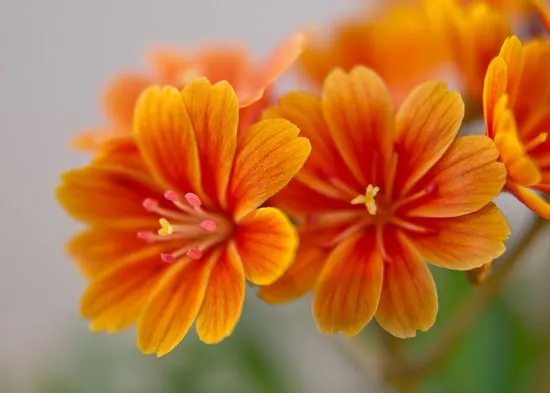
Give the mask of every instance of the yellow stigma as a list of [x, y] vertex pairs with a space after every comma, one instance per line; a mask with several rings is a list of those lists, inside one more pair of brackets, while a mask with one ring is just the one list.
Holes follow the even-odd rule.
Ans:
[[375, 198], [380, 190], [379, 187], [374, 186], [370, 183], [367, 187], [364, 195], [359, 195], [350, 202], [353, 204], [359, 204], [364, 203], [366, 207], [368, 212], [372, 215], [376, 215], [377, 211], [377, 206]]
[[172, 234], [173, 232], [173, 228], [169, 221], [168, 220], [164, 218], [160, 218], [159, 221], [160, 227], [157, 232], [159, 236], [168, 236]]

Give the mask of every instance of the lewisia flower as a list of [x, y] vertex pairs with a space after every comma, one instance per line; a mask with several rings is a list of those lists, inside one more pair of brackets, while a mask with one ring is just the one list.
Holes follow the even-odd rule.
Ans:
[[427, 3], [429, 7], [433, 23], [438, 26], [441, 35], [451, 51], [452, 62], [456, 69], [462, 89], [468, 100], [481, 104], [484, 76], [490, 62], [497, 54], [503, 42], [511, 34], [511, 25], [508, 17], [504, 12], [493, 9], [484, 1], [472, 1], [467, 5], [460, 4], [459, 0], [435, 0]]
[[63, 207], [73, 216], [89, 227], [70, 242], [69, 250], [91, 283], [81, 299], [81, 313], [91, 320], [91, 328], [96, 331], [117, 332], [138, 321], [138, 347], [145, 353], [167, 354], [181, 341], [195, 320], [199, 338], [206, 343], [215, 343], [230, 335], [240, 316], [245, 292], [245, 278], [253, 284], [266, 285], [279, 278], [292, 262], [297, 244], [297, 236], [291, 221], [276, 208], [260, 206], [289, 182], [302, 166], [310, 151], [309, 141], [299, 136], [297, 127], [282, 119], [265, 120], [254, 124], [243, 136], [237, 137], [239, 108], [236, 94], [226, 81], [213, 85], [203, 79], [186, 85], [181, 93], [173, 87], [151, 87], [144, 92], [136, 106], [134, 138], [117, 139], [107, 142], [91, 165], [65, 173], [57, 193]]
[[294, 264], [276, 284], [261, 288], [259, 296], [271, 303], [287, 302], [314, 289], [313, 312], [320, 331], [326, 333], [344, 332], [350, 335], [358, 333], [374, 316], [382, 327], [397, 337], [413, 337], [417, 330], [428, 330], [434, 322], [438, 306], [435, 284], [425, 259], [438, 266], [459, 270], [471, 270], [502, 254], [509, 230], [505, 217], [490, 201], [499, 194], [505, 182], [506, 172], [503, 164], [498, 162], [498, 152], [491, 140], [484, 135], [455, 138], [463, 116], [463, 102], [457, 93], [449, 92], [444, 82], [427, 82], [414, 89], [395, 115], [387, 89], [378, 75], [364, 67], [355, 67], [349, 74], [337, 69], [328, 76], [321, 97], [303, 93], [290, 93], [281, 98], [279, 106], [268, 110], [266, 117], [280, 116], [294, 122], [312, 142], [312, 153], [302, 171], [272, 202], [295, 216], [302, 218], [300, 247]]
[[545, 5], [542, 0], [531, 0], [534, 6], [536, 11], [539, 15], [548, 33], [550, 34], [550, 11]]
[[429, 21], [429, 17], [423, 8], [415, 5], [393, 5], [379, 9], [375, 15], [367, 14], [345, 20], [324, 37], [320, 34], [308, 44], [298, 64], [303, 74], [316, 86], [321, 87], [327, 75], [336, 67], [348, 70], [358, 65], [363, 65], [373, 69], [384, 78], [395, 101], [400, 102], [413, 87], [427, 79], [447, 57], [446, 48], [441, 40], [437, 39], [436, 31]]
[[296, 35], [284, 41], [263, 61], [257, 64], [252, 62], [247, 51], [239, 47], [221, 45], [206, 47], [194, 54], [183, 53], [175, 50], [160, 49], [152, 52], [149, 58], [153, 71], [149, 73], [128, 72], [117, 77], [110, 82], [103, 97], [103, 107], [109, 123], [103, 128], [82, 133], [73, 140], [73, 146], [79, 149], [95, 151], [107, 140], [116, 137], [123, 137], [131, 134], [134, 107], [141, 92], [149, 85], [170, 85], [180, 89], [198, 77], [204, 76], [213, 83], [226, 80], [235, 88], [241, 107], [239, 128], [246, 129], [259, 117], [261, 112], [271, 101], [271, 86], [301, 54], [304, 40], [302, 35]]
[[550, 116], [550, 40], [534, 40], [524, 45], [514, 36], [504, 42], [499, 55], [492, 61], [487, 71], [484, 93], [484, 107], [487, 135], [493, 139], [500, 152], [500, 159], [506, 166], [508, 173], [506, 188], [528, 207], [542, 217], [550, 219], [550, 204], [532, 190], [546, 193], [550, 193]]

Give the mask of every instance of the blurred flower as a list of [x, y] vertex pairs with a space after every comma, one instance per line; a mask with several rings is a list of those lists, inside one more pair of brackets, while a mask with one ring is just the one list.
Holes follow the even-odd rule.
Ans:
[[504, 166], [498, 162], [498, 151], [487, 136], [468, 136], [455, 139], [463, 114], [463, 102], [457, 93], [449, 92], [444, 82], [428, 82], [412, 90], [395, 116], [388, 92], [382, 80], [372, 70], [357, 66], [348, 74], [338, 69], [327, 77], [321, 97], [303, 93], [291, 93], [282, 97], [278, 107], [268, 109], [266, 117], [283, 117], [293, 122], [312, 143], [312, 153], [302, 171], [272, 202], [305, 222], [301, 227], [301, 241], [295, 262], [283, 277], [274, 284], [261, 289], [260, 296], [270, 303], [287, 302], [314, 289], [313, 312], [320, 331], [327, 333], [342, 331], [350, 335], [358, 333], [374, 316], [383, 328], [397, 337], [412, 337], [419, 330], [428, 330], [434, 322], [438, 308], [435, 284], [424, 258], [436, 265], [450, 269], [469, 270], [480, 266], [503, 253], [509, 229], [503, 214], [490, 202], [502, 190], [506, 175]]
[[438, 30], [450, 49], [453, 63], [460, 80], [461, 88], [469, 103], [474, 102], [481, 106], [484, 76], [490, 62], [498, 53], [503, 42], [511, 33], [511, 26], [507, 15], [490, 7], [483, 1], [472, 1], [466, 6], [455, 0], [436, 0], [425, 3], [429, 5], [429, 10], [433, 23], [438, 26]]
[[283, 42], [261, 63], [253, 64], [245, 50], [239, 47], [222, 45], [203, 48], [195, 54], [188, 54], [173, 50], [161, 49], [153, 51], [150, 56], [153, 71], [149, 74], [145, 73], [128, 72], [117, 77], [109, 83], [103, 98], [103, 107], [108, 121], [107, 125], [103, 128], [82, 133], [73, 140], [73, 146], [78, 149], [94, 151], [110, 138], [131, 135], [134, 106], [141, 92], [149, 85], [170, 85], [180, 89], [197, 77], [204, 76], [213, 83], [226, 80], [235, 88], [241, 106], [240, 123], [241, 129], [247, 129], [259, 116], [261, 112], [271, 101], [271, 86], [301, 54], [303, 45], [303, 35], [296, 35]]
[[548, 7], [544, 4], [542, 0], [532, 0], [532, 2], [534, 6], [536, 11], [539, 15], [548, 33], [549, 35], [550, 33], [550, 11]]
[[550, 140], [548, 136], [550, 129], [550, 40], [532, 40], [524, 46], [515, 35], [504, 43], [499, 55], [491, 62], [486, 75], [484, 94], [484, 108], [487, 133], [495, 142], [500, 152], [500, 159], [506, 166], [508, 173], [506, 188], [528, 207], [544, 218], [550, 219], [550, 204], [532, 190], [546, 193], [550, 193]]
[[324, 31], [311, 39], [298, 63], [303, 74], [316, 86], [321, 87], [326, 76], [336, 67], [349, 70], [358, 65], [363, 65], [373, 69], [385, 80], [395, 102], [401, 102], [413, 87], [429, 78], [447, 57], [447, 51], [441, 40], [437, 39], [436, 31], [429, 22], [429, 18], [424, 9], [418, 6], [395, 5], [378, 10], [373, 16], [366, 14], [345, 20], [330, 31], [327, 37]]
[[63, 207], [75, 218], [89, 226], [70, 243], [69, 250], [91, 283], [81, 299], [81, 313], [90, 320], [93, 331], [116, 332], [138, 322], [138, 346], [145, 353], [156, 353], [160, 356], [172, 350], [183, 338], [195, 320], [199, 338], [206, 343], [215, 343], [230, 335], [241, 314], [246, 280], [259, 285], [269, 284], [281, 276], [293, 259], [297, 243], [296, 231], [288, 218], [275, 208], [258, 208], [283, 187], [299, 170], [309, 154], [311, 144], [304, 138], [298, 137], [298, 128], [282, 118], [257, 122], [243, 135], [237, 136], [239, 104], [236, 94], [226, 81], [213, 85], [203, 79], [189, 84], [180, 92], [172, 87], [146, 89], [136, 105], [134, 136], [107, 141], [90, 166], [65, 173], [57, 193]]
[[[483, 2], [492, 8], [496, 10], [510, 12], [523, 12], [528, 10], [529, 2], [531, 0], [457, 0], [464, 5], [469, 5], [475, 3]], [[425, 0], [394, 0], [394, 2], [399, 3], [420, 3]]]

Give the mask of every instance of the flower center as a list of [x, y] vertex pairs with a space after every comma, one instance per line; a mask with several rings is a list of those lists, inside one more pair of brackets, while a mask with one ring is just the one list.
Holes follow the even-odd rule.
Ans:
[[359, 195], [350, 202], [353, 204], [360, 204], [364, 203], [366, 208], [370, 215], [375, 216], [377, 212], [378, 208], [375, 199], [380, 190], [380, 188], [371, 184], [370, 183], [367, 187], [364, 195]]
[[139, 232], [138, 237], [149, 243], [168, 241], [180, 241], [186, 245], [170, 253], [161, 253], [161, 259], [165, 262], [170, 263], [185, 255], [192, 259], [200, 259], [206, 250], [228, 238], [232, 231], [232, 224], [225, 217], [205, 211], [202, 207], [202, 202], [198, 195], [191, 193], [185, 194], [184, 200], [180, 200], [178, 194], [173, 191], [165, 191], [164, 198], [172, 203], [175, 209], [168, 209], [161, 207], [159, 201], [148, 198], [143, 201], [143, 207], [148, 212], [159, 214], [159, 228], [156, 232]]

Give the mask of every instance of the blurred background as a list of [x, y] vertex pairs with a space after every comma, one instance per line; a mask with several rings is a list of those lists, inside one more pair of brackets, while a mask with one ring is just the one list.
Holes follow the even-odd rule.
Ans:
[[[3, 189], [0, 199], [0, 393], [173, 393], [334, 393], [385, 392], [380, 369], [380, 339], [374, 326], [355, 341], [319, 335], [311, 318], [309, 297], [289, 306], [271, 307], [259, 301], [250, 290], [243, 318], [231, 338], [216, 346], [201, 345], [191, 333], [178, 348], [161, 359], [143, 356], [135, 346], [134, 330], [119, 335], [91, 334], [78, 313], [78, 300], [85, 283], [64, 253], [64, 242], [78, 228], [58, 207], [54, 195], [60, 172], [85, 163], [89, 157], [70, 150], [67, 141], [78, 131], [104, 122], [98, 98], [107, 80], [120, 71], [144, 67], [143, 52], [159, 43], [192, 49], [207, 41], [242, 42], [260, 57], [281, 38], [306, 26], [332, 21], [335, 15], [353, 12], [361, 0], [234, 0], [228, 1], [146, 0], [0, 0], [0, 177]], [[501, 294], [424, 387], [425, 392], [550, 392], [547, 373], [550, 369], [549, 244], [542, 236]], [[463, 274], [436, 270], [440, 301], [440, 313], [434, 330], [420, 335], [409, 347], [412, 358], [433, 340], [472, 288]], [[499, 202], [510, 219], [516, 238], [533, 217], [511, 198], [502, 197]], [[359, 348], [367, 347], [366, 358]]]

